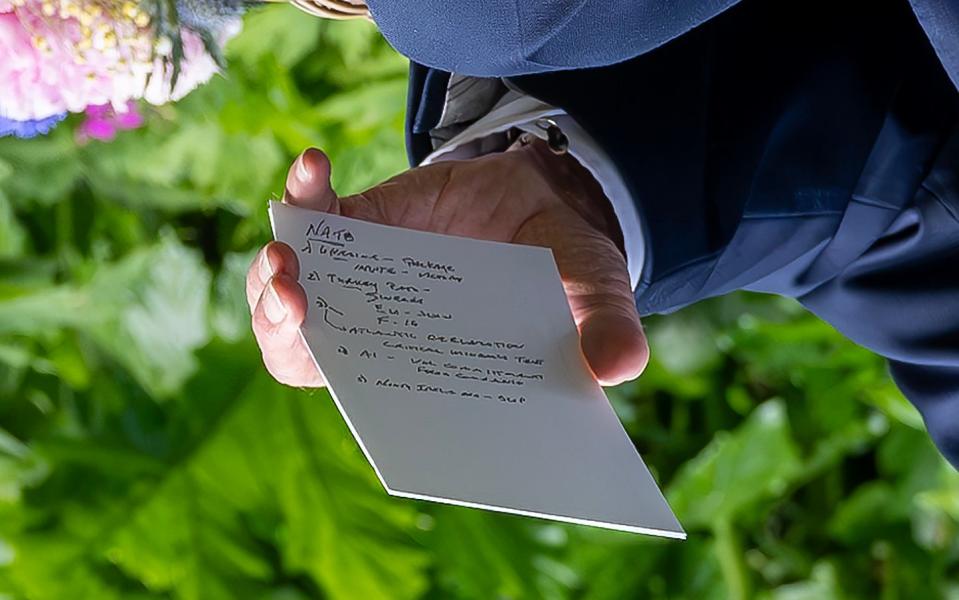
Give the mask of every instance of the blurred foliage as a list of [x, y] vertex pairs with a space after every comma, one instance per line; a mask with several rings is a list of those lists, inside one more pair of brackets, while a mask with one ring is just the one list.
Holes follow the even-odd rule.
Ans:
[[271, 7], [248, 17], [245, 33], [228, 48], [229, 72], [175, 106], [151, 109], [148, 127], [105, 144], [76, 145], [69, 123], [44, 140], [0, 140], [0, 593], [12, 598], [276, 598], [376, 599], [381, 598], [764, 598], [778, 600], [858, 598], [959, 598], [959, 477], [932, 448], [917, 414], [892, 386], [881, 359], [853, 346], [790, 302], [768, 297], [733, 295], [647, 322], [655, 359], [639, 382], [610, 391], [614, 405], [690, 534], [687, 542], [675, 542], [392, 498], [383, 492], [325, 393], [290, 390], [269, 380], [251, 340], [242, 283], [252, 253], [269, 237], [265, 200], [281, 189], [287, 166], [305, 145], [321, 146], [333, 157], [335, 186], [343, 193], [359, 190], [405, 168], [402, 131], [407, 66], [366, 23], [322, 23], [286, 7]]

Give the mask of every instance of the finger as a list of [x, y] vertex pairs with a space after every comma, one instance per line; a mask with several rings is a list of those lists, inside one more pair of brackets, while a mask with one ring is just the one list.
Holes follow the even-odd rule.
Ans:
[[262, 353], [265, 366], [277, 381], [287, 385], [299, 387], [320, 387], [325, 384], [299, 332], [307, 310], [307, 297], [295, 280], [284, 274], [278, 274], [271, 279], [264, 288], [253, 313], [253, 330]]
[[597, 303], [586, 300], [581, 315], [580, 330], [583, 353], [598, 382], [605, 386], [611, 386], [635, 379], [644, 371], [649, 359], [649, 351], [647, 341], [638, 318], [623, 314], [618, 306], [608, 304], [603, 300]]
[[583, 353], [595, 376], [602, 385], [615, 385], [634, 379], [640, 375], [648, 363], [649, 353], [647, 342], [635, 305], [625, 261], [613, 243], [604, 238], [574, 245], [570, 250], [571, 257], [564, 256], [557, 262], [562, 264], [561, 273], [565, 271], [564, 284], [574, 317], [579, 329]]
[[646, 367], [649, 355], [648, 346], [635, 305], [625, 260], [613, 242], [606, 236], [569, 213], [542, 215], [530, 220], [524, 227], [525, 242], [552, 247], [573, 315], [580, 332], [582, 351], [596, 379], [603, 385], [615, 385], [638, 377]]
[[339, 202], [330, 182], [331, 166], [328, 157], [320, 150], [313, 148], [309, 148], [299, 155], [289, 169], [283, 201], [289, 204], [308, 209], [339, 214]]
[[295, 253], [291, 247], [281, 242], [273, 241], [264, 246], [257, 254], [249, 267], [246, 280], [246, 294], [251, 313], [255, 308], [265, 286], [274, 275], [282, 273], [297, 281], [299, 275], [299, 264]]

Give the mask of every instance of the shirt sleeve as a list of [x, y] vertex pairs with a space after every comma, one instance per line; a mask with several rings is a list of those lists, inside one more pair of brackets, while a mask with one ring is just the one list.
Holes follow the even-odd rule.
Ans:
[[622, 232], [631, 286], [634, 291], [639, 281], [645, 261], [645, 238], [639, 212], [624, 181], [617, 168], [604, 151], [577, 122], [563, 111], [517, 91], [510, 91], [485, 115], [464, 130], [441, 145], [422, 161], [422, 165], [441, 161], [473, 158], [502, 148], [506, 132], [515, 127], [546, 140], [545, 119], [549, 119], [561, 129], [569, 140], [569, 153], [587, 169], [600, 185], [611, 204]]

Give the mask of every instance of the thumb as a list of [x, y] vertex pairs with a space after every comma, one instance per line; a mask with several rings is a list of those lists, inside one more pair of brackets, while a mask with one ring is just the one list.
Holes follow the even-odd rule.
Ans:
[[289, 204], [312, 210], [337, 214], [340, 212], [339, 201], [330, 184], [331, 164], [325, 153], [315, 148], [309, 148], [299, 155], [290, 168], [288, 173], [283, 201]]
[[596, 379], [603, 385], [616, 385], [640, 376], [648, 363], [649, 351], [647, 342], [634, 301], [625, 259], [611, 239], [591, 229], [569, 237], [566, 243], [553, 248], [573, 315], [580, 332], [582, 351]]
[[594, 375], [601, 385], [611, 386], [635, 379], [642, 373], [648, 363], [649, 353], [648, 345], [638, 317], [632, 317], [619, 308], [611, 304], [601, 304], [594, 307], [580, 324], [582, 350]]

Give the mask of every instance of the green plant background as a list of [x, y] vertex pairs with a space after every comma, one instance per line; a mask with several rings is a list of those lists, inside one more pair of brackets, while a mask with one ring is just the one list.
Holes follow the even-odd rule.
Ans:
[[959, 476], [936, 454], [916, 413], [892, 386], [881, 360], [854, 346], [786, 300], [743, 295], [721, 298], [647, 323], [655, 359], [639, 382], [609, 390], [615, 406], [690, 535], [683, 543], [391, 498], [383, 492], [325, 392], [287, 389], [269, 380], [250, 336], [242, 282], [253, 253], [269, 237], [265, 200], [279, 190], [291, 159], [308, 144], [324, 148], [334, 160], [334, 184], [343, 194], [361, 189], [405, 168], [402, 132], [407, 66], [367, 23], [322, 23], [283, 6], [249, 15], [245, 32], [228, 47], [229, 71], [176, 105], [149, 109], [147, 128], [122, 134], [114, 143], [75, 144], [71, 122], [43, 140], [0, 140], [0, 593], [12, 598], [245, 598], [362, 600], [384, 598], [768, 598], [782, 600], [845, 598], [959, 598]]

